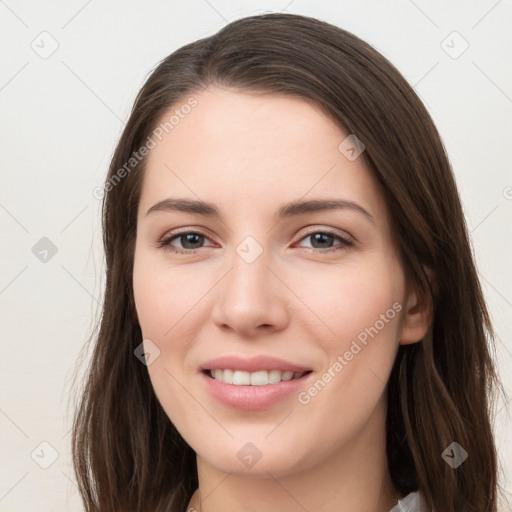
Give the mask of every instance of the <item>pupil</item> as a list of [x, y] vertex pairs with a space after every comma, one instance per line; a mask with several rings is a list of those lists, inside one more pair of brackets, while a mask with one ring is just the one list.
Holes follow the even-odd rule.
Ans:
[[[196, 247], [187, 247], [187, 244], [190, 243], [197, 243], [198, 240], [197, 239], [202, 237], [202, 235], [196, 234], [187, 234], [182, 237], [182, 244], [183, 242], [183, 237], [185, 240], [185, 244], [182, 245], [186, 248], [190, 248], [194, 249]], [[196, 240], [193, 239], [195, 238]]]
[[333, 237], [330, 235], [319, 233], [313, 235], [313, 242], [314, 240], [313, 247], [314, 247], [316, 242], [325, 242], [326, 240], [326, 236], [329, 240], [330, 239]]

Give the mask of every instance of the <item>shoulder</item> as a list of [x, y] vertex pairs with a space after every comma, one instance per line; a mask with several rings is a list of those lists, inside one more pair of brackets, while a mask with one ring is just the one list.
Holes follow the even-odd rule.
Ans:
[[428, 506], [421, 491], [415, 491], [410, 493], [400, 500], [396, 506], [392, 508], [389, 512], [433, 512]]

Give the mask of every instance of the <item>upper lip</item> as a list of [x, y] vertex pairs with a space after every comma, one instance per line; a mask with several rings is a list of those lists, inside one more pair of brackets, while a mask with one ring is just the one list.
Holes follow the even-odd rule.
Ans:
[[311, 371], [308, 367], [278, 358], [262, 355], [249, 358], [242, 358], [235, 356], [222, 356], [209, 360], [202, 364], [201, 370], [229, 369], [249, 372], [277, 370], [285, 371], [302, 372]]

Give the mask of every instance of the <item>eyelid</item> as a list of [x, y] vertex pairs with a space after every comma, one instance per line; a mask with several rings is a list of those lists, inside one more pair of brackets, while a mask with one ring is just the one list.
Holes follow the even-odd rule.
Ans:
[[[157, 243], [157, 247], [179, 254], [193, 254], [207, 247], [203, 247], [196, 249], [182, 249], [171, 246], [170, 242], [184, 235], [191, 234], [195, 234], [203, 236], [207, 240], [211, 241], [210, 236], [204, 232], [204, 228], [195, 228], [192, 226], [172, 231], [163, 236]], [[302, 231], [293, 244], [294, 246], [313, 234], [320, 233], [328, 235], [340, 239], [343, 243], [338, 245], [347, 247], [354, 245], [356, 239], [344, 230], [342, 234], [334, 228], [328, 228], [317, 225], [305, 226], [306, 231]], [[324, 253], [333, 252], [342, 249], [336, 249], [337, 246], [326, 249], [322, 249], [303, 247], [317, 253]]]
[[[200, 235], [211, 242], [211, 237], [204, 230], [204, 228], [194, 228], [192, 225], [191, 227], [181, 228], [176, 228], [178, 229], [167, 233], [158, 240], [157, 246], [165, 248], [169, 246], [171, 241], [173, 241], [181, 236], [189, 234], [195, 234]], [[176, 250], [191, 253], [196, 251], [199, 249], [178, 249]]]
[[299, 241], [305, 237], [312, 234], [320, 232], [328, 234], [333, 236], [338, 237], [348, 242], [355, 242], [356, 240], [353, 236], [346, 231], [338, 228], [325, 227], [317, 224], [315, 224], [304, 227], [305, 232], [301, 231], [297, 239]]

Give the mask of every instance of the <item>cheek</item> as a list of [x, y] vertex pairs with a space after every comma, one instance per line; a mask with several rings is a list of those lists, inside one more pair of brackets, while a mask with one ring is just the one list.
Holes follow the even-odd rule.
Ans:
[[[395, 261], [376, 254], [374, 258], [367, 258], [363, 265], [359, 260], [357, 267], [330, 269], [330, 280], [325, 277], [316, 282], [329, 283], [328, 287], [319, 288], [312, 286], [315, 280], [313, 276], [302, 282], [304, 287], [298, 295], [307, 297], [307, 305], [322, 321], [321, 325], [315, 322], [316, 327], [311, 329], [310, 335], [324, 355], [324, 364], [318, 380], [298, 398], [319, 428], [322, 423], [331, 425], [333, 436], [342, 425], [355, 427], [367, 418], [380, 400], [388, 380], [398, 348], [403, 301], [404, 278], [400, 267]], [[347, 420], [346, 411], [351, 411], [352, 419]], [[331, 404], [338, 404], [335, 409]]]
[[[325, 438], [342, 442], [356, 435], [381, 402], [398, 348], [400, 319], [403, 309], [401, 292], [403, 284], [402, 274], [391, 270], [393, 266], [384, 267], [377, 263], [357, 272], [340, 272], [337, 279], [332, 278], [329, 292], [309, 295], [308, 305], [319, 315], [330, 330], [328, 335], [316, 336], [316, 342], [325, 354], [325, 363], [316, 381], [303, 391], [298, 399], [311, 430], [319, 429], [325, 434]], [[325, 326], [317, 328], [317, 333], [325, 332]]]
[[135, 256], [133, 278], [134, 300], [140, 326], [144, 337], [161, 341], [172, 338], [174, 331], [190, 322], [190, 315], [194, 315], [194, 306], [204, 293], [203, 286], [196, 276], [184, 272], [182, 267], [175, 267], [167, 266], [144, 252], [136, 253]]
[[323, 275], [313, 274], [306, 280], [302, 279], [298, 295], [302, 297], [308, 308], [323, 322], [328, 334], [322, 336], [329, 351], [342, 349], [352, 340], [359, 336], [363, 340], [368, 330], [376, 327], [383, 338], [397, 337], [399, 312], [403, 296], [403, 277], [399, 268], [392, 261], [388, 264], [380, 258], [368, 259], [367, 263], [353, 268], [331, 268]]
[[183, 362], [186, 358], [188, 344], [187, 340], [193, 336], [186, 329], [194, 315], [193, 306], [196, 302], [199, 290], [186, 286], [187, 280], [182, 270], [166, 268], [159, 264], [147, 253], [136, 250], [134, 263], [133, 282], [135, 304], [145, 346], [156, 352], [153, 345], [148, 344], [148, 339], [158, 347], [158, 356], [153, 358], [153, 362], [146, 367], [156, 396], [169, 418], [183, 435], [188, 443], [194, 441], [188, 438], [188, 432], [193, 432], [197, 429], [212, 429], [201, 409], [191, 406], [189, 395], [184, 392]]

